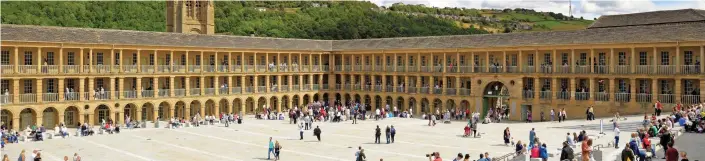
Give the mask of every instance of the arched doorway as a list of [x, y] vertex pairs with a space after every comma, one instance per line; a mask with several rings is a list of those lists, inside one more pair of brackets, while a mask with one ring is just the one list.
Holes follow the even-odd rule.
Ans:
[[374, 109], [382, 109], [380, 108], [382, 105], [382, 100], [381, 96], [377, 95], [379, 96], [375, 96], [375, 105]]
[[350, 101], [351, 101], [351, 97], [350, 94], [345, 94], [344, 100], [345, 102], [344, 101], [345, 104]]
[[148, 102], [148, 103], [143, 104], [143, 105], [141, 108], [141, 121], [155, 121], [154, 112], [154, 108], [153, 104]]
[[240, 115], [242, 115], [241, 111], [242, 112], [245, 112], [240, 108], [244, 107], [241, 105], [243, 105], [241, 99], [237, 98], [236, 97], [233, 101], [233, 113]]
[[64, 110], [64, 123], [66, 126], [67, 127], [73, 128], [74, 127], [78, 127], [79, 118], [80, 114], [78, 108], [74, 106], [70, 106]]
[[174, 115], [179, 118], [185, 119], [189, 119], [186, 114], [186, 107], [184, 102], [183, 101], [179, 101], [175, 104], [174, 109], [175, 109], [175, 113]]
[[288, 104], [290, 100], [289, 100], [288, 96], [284, 95], [283, 97], [282, 95], [281, 101], [282, 105], [281, 103], [282, 109], [283, 109], [287, 110], [291, 108]]
[[169, 103], [165, 101], [165, 102], [160, 103], [158, 109], [158, 116], [159, 120], [164, 121], [168, 120], [174, 116], [170, 116], [170, 107]]
[[[416, 99], [412, 97], [410, 97], [409, 100], [408, 104], [408, 108], [406, 110], [408, 111], [412, 109], [416, 109], [415, 107], [419, 105], [416, 105]], [[420, 111], [412, 111], [415, 113], [411, 113], [415, 115]]]
[[58, 111], [53, 107], [47, 107], [43, 112], [42, 119], [43, 125], [44, 127], [49, 129], [50, 128], [56, 127], [57, 124], [58, 126]]
[[[387, 96], [384, 103], [384, 106], [381, 106], [385, 108], [388, 106], [392, 106], [394, 105], [393, 98], [391, 96]], [[387, 110], [391, 110], [392, 107], [388, 107], [391, 109], [384, 109]]]
[[299, 99], [298, 95], [294, 95], [292, 98], [292, 102], [293, 106], [304, 108], [304, 107], [299, 104]]
[[370, 100], [372, 100], [370, 96], [369, 95], [365, 95], [365, 100], [364, 104], [365, 106], [365, 110], [369, 111], [371, 110], [371, 106], [369, 105], [373, 102]]
[[127, 117], [131, 119], [129, 121], [137, 120], [136, 115], [137, 115], [136, 110], [137, 112], [136, 105], [130, 103], [126, 105], [125, 106], [123, 109], [124, 116], [124, 120], [128, 121]]
[[423, 113], [427, 113], [431, 114], [432, 112], [430, 111], [429, 100], [426, 98], [422, 98], [421, 103], [421, 112]]
[[337, 101], [341, 101], [342, 97], [341, 97], [340, 93], [336, 93], [335, 96], [335, 100]]
[[[0, 120], [4, 126], [5, 125], [10, 129], [12, 129], [13, 122], [12, 121], [14, 116], [12, 114], [9, 110], [4, 109], [0, 110], [2, 111], [0, 115]], [[20, 128], [22, 128], [21, 126]]]
[[29, 108], [25, 108], [27, 109], [22, 110], [20, 114], [20, 129], [23, 129], [29, 126], [34, 125], [35, 125], [36, 121], [36, 112], [33, 110]]
[[312, 101], [315, 102], [315, 101], [319, 101], [320, 99], [319, 98], [319, 94], [314, 94], [313, 97]]
[[231, 108], [229, 108], [229, 103], [227, 99], [221, 99], [221, 101], [219, 101], [219, 109], [220, 113], [226, 114], [230, 114], [231, 112]]
[[453, 110], [456, 111], [460, 109], [456, 109], [456, 105], [454, 100], [450, 99], [446, 101], [446, 109], [451, 110]]
[[305, 106], [309, 104], [310, 103], [310, 99], [308, 95], [303, 95], [303, 106]]
[[358, 94], [356, 94], [355, 97], [355, 102], [358, 103], [361, 101], [361, 96]]
[[435, 111], [432, 112], [443, 114], [442, 113], [446, 112], [446, 109], [442, 107], [443, 105], [442, 101], [439, 99], [435, 99], [433, 103], [433, 107]]
[[483, 119], [486, 115], [487, 115], [491, 107], [492, 109], [493, 107], [493, 111], [497, 111], [503, 108], [506, 108], [506, 106], [508, 102], [509, 94], [507, 86], [506, 87], [503, 83], [496, 81], [492, 82], [491, 82], [486, 85], [483, 94], [483, 98], [481, 115]]
[[267, 101], [265, 97], [260, 97], [257, 102], [257, 106], [255, 108], [255, 112], [256, 110], [255, 114], [256, 113], [260, 112], [265, 108], [267, 107]]
[[110, 109], [108, 106], [100, 104], [96, 109], [95, 108], [94, 114], [95, 112], [94, 125], [101, 125], [101, 122], [104, 121], [110, 121]]
[[277, 107], [279, 107], [278, 104], [279, 104], [278, 100], [276, 96], [272, 96], [270, 99], [270, 108], [273, 108], [270, 110], [275, 111], [279, 110], [278, 109]]
[[466, 100], [462, 100], [460, 104], [460, 109], [464, 111], [463, 112], [472, 110], [470, 108], [470, 103]]
[[201, 103], [197, 100], [195, 100], [191, 102], [189, 107], [190, 111], [189, 115], [187, 116], [190, 118], [194, 117], [194, 116], [198, 115], [199, 117], [204, 114], [201, 110]]
[[396, 106], [397, 108], [400, 112], [406, 111], [407, 110], [405, 106], [404, 105], [404, 98], [402, 97], [398, 97], [395, 104], [395, 108]]
[[324, 93], [322, 96], [323, 98], [322, 99], [327, 102], [328, 100], [329, 102], [329, 98], [328, 93]]
[[215, 110], [216, 110], [215, 106], [215, 102], [212, 100], [210, 99], [206, 101], [204, 110], [205, 110], [204, 112], [205, 116], [215, 116], [217, 115]]

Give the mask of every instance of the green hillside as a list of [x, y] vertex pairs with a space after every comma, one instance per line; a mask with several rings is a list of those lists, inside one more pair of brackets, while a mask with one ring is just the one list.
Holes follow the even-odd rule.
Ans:
[[[396, 5], [386, 9], [369, 2], [300, 2], [286, 1], [282, 2], [226, 1], [215, 1], [215, 11], [216, 33], [249, 36], [315, 39], [354, 39], [423, 36], [481, 34], [502, 32], [507, 28], [514, 31], [523, 24], [532, 26], [536, 31], [574, 29], [582, 28], [591, 22], [578, 20], [560, 21], [535, 14], [529, 14], [518, 12], [504, 12], [500, 10], [442, 9], [410, 5], [406, 8]], [[1, 1], [2, 24], [14, 24], [95, 28], [150, 31], [166, 32], [166, 2], [162, 1], [87, 1], [65, 2], [14, 1]], [[479, 17], [497, 17], [489, 21], [483, 20], [469, 21], [435, 16], [437, 14]], [[411, 13], [428, 13], [425, 15], [409, 14]]]

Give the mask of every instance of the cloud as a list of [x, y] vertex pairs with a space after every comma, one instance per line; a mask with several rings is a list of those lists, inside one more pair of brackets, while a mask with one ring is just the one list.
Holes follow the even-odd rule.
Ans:
[[381, 6], [390, 6], [395, 3], [401, 2], [407, 4], [422, 4], [427, 6], [440, 7], [463, 7], [468, 8], [491, 9], [518, 8], [522, 8], [533, 9], [539, 11], [562, 13], [567, 16], [570, 12], [569, 8], [572, 3], [572, 12], [575, 17], [583, 17], [590, 19], [604, 15], [621, 14], [651, 11], [681, 9], [688, 8], [705, 9], [705, 0], [570, 0], [481, 0], [371, 0], [371, 2]]

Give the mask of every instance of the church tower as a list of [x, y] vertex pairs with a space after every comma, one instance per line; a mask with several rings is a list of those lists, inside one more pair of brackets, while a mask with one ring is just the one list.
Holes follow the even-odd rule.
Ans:
[[169, 0], [167, 3], [167, 32], [187, 33], [198, 34], [214, 34], [214, 29], [215, 25], [214, 18], [214, 2], [211, 0]]

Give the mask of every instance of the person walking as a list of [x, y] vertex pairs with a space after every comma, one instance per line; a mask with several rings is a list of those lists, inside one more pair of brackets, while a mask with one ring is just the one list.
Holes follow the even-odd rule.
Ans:
[[391, 142], [394, 143], [396, 131], [393, 125], [391, 127]]
[[278, 141], [275, 142], [274, 151], [275, 157], [275, 161], [280, 159], [280, 151], [282, 147]]
[[636, 157], [634, 153], [630, 148], [629, 143], [626, 143], [625, 147], [622, 152], [621, 155], [621, 160], [624, 161], [636, 161], [635, 158]]
[[474, 120], [476, 121], [473, 121], [471, 125], [472, 125], [471, 128], [473, 131], [473, 137], [478, 137], [476, 136], [477, 134], [478, 129], [477, 131], [478, 126], [477, 125], [479, 124], [476, 124], [480, 121], [478, 120]]
[[563, 142], [563, 148], [561, 150], [560, 160], [562, 161], [565, 160], [570, 160], [572, 161], [574, 158], [574, 154], [573, 149], [569, 146], [568, 142]]
[[267, 160], [268, 160], [272, 159], [270, 158], [270, 154], [274, 154], [274, 144], [272, 140], [272, 137], [269, 138], [268, 151], [268, 155], [267, 153], [268, 157]]
[[618, 149], [619, 148], [618, 144], [619, 146], [619, 140], [620, 128], [619, 130], [618, 126], [615, 126], [614, 130], [615, 138], [614, 136], [615, 140], [615, 144], [614, 142], [615, 149]]
[[362, 150], [361, 146], [358, 146], [358, 151], [355, 152], [355, 160], [357, 160], [357, 159], [360, 155], [361, 150]]
[[19, 155], [18, 157], [18, 161], [27, 161], [26, 158], [25, 154], [25, 150], [22, 150]]
[[360, 149], [360, 151], [357, 157], [356, 161], [366, 161], [366, 157], [364, 153], [364, 149]]
[[299, 126], [300, 132], [300, 140], [303, 140], [303, 135], [304, 137], [303, 133], [304, 135], [304, 125], [302, 122]]
[[321, 140], [321, 131], [319, 127], [317, 126], [314, 130], [314, 134], [317, 138], [320, 143]]
[[386, 142], [388, 145], [390, 142], [390, 137], [391, 133], [390, 135], [391, 130], [389, 126], [387, 126], [385, 130]]
[[674, 146], [674, 142], [669, 142], [668, 144], [668, 148], [665, 152], [665, 160], [668, 161], [678, 161], [679, 157], [679, 153], [677, 149], [672, 146]]
[[506, 127], [504, 131], [504, 135], [503, 137], [505, 145], [508, 146], [510, 142], [510, 138], [511, 136], [510, 131], [508, 127]]
[[380, 142], [381, 128], [380, 130], [379, 126], [378, 124], [375, 130], [375, 143], [379, 144]]
[[530, 141], [529, 145], [534, 145], [535, 142], [534, 141], [536, 133], [535, 134], [535, 130], [533, 127], [532, 130], [530, 132], [529, 139], [529, 143]]

